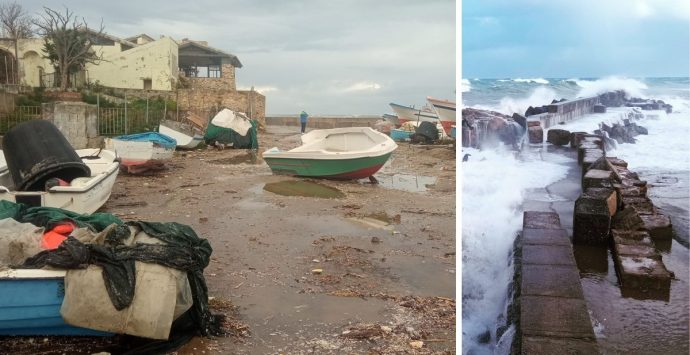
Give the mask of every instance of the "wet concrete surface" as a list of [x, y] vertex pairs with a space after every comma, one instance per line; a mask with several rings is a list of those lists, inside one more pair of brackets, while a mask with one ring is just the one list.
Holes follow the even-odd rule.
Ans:
[[[236, 321], [246, 324], [250, 335], [215, 338], [196, 338], [179, 350], [179, 354], [361, 353], [369, 351], [382, 352], [455, 353], [455, 151], [448, 147], [412, 146], [403, 142], [377, 176], [385, 177], [397, 175], [433, 177], [434, 183], [419, 191], [354, 181], [309, 180], [272, 175], [269, 167], [246, 151], [206, 149], [177, 153], [165, 171], [151, 177], [119, 175], [111, 197], [101, 211], [112, 213], [125, 220], [173, 221], [190, 225], [201, 237], [209, 240], [213, 248], [211, 262], [204, 272], [210, 296], [230, 302], [237, 307]], [[269, 126], [269, 131], [259, 135], [260, 152], [274, 146], [289, 150], [299, 145], [299, 133]], [[319, 184], [318, 191], [340, 191], [339, 198], [309, 197], [296, 193], [279, 194], [267, 191], [272, 186], [306, 184]], [[422, 349], [412, 349], [410, 341], [424, 341]], [[366, 218], [382, 223], [359, 223]], [[376, 327], [376, 332], [356, 332]]]
[[[669, 270], [675, 273], [670, 290], [659, 292], [649, 292], [621, 289], [614, 265], [610, 247], [574, 245], [574, 253], [587, 306], [600, 350], [605, 354], [633, 353], [638, 354], [656, 353], [673, 354], [687, 354], [689, 350], [690, 300], [690, 268], [688, 248], [683, 244], [687, 242], [687, 210], [683, 208], [688, 202], [687, 191], [682, 189], [683, 184], [676, 184], [678, 178], [682, 182], [684, 178], [677, 173], [649, 172], [639, 172], [641, 178], [649, 181], [650, 187], [648, 194], [657, 206], [673, 220], [675, 236], [672, 241], [654, 241], [656, 249], [661, 252], [663, 261]], [[574, 203], [580, 193], [581, 169], [576, 163], [576, 153], [566, 148], [551, 148], [541, 155], [542, 159], [549, 161], [551, 152], [556, 152], [572, 159], [567, 177], [543, 189], [529, 190], [524, 203], [524, 210], [552, 211], [559, 213], [562, 225], [572, 239], [572, 226]], [[673, 188], [665, 188], [670, 182]]]

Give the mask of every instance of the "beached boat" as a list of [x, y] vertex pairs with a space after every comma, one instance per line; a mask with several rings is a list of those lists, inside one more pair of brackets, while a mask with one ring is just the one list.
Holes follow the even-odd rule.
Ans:
[[115, 151], [121, 160], [121, 167], [128, 172], [134, 174], [141, 173], [150, 170], [162, 169], [166, 161], [171, 160], [177, 143], [174, 138], [155, 132], [142, 133], [109, 138], [105, 140], [106, 147]]
[[263, 153], [263, 158], [275, 174], [338, 179], [359, 179], [371, 176], [379, 170], [397, 147], [396, 143], [389, 137], [368, 127], [350, 127], [309, 131], [301, 137], [303, 145], [288, 151], [281, 151], [277, 148], [273, 148]]
[[385, 121], [389, 122], [395, 126], [396, 128], [401, 126], [401, 124], [397, 115], [386, 114], [382, 114], [384, 115], [382, 116]]
[[201, 131], [195, 128], [190, 125], [175, 121], [165, 120], [160, 123], [158, 132], [162, 134], [175, 139], [177, 148], [186, 149], [194, 149], [202, 142], [204, 137], [201, 133]]
[[420, 109], [401, 105], [393, 103], [390, 103], [391, 108], [394, 110], [398, 117], [400, 125], [406, 122], [422, 122], [426, 121], [434, 123], [438, 122], [438, 117], [437, 113], [430, 108], [425, 106]]
[[90, 329], [75, 327], [65, 323], [60, 313], [65, 293], [64, 278], [67, 272], [63, 270], [24, 269], [7, 269], [0, 272], [0, 335], [22, 336], [35, 335], [69, 335], [92, 336], [105, 336], [113, 334]]
[[446, 134], [450, 135], [451, 126], [455, 125], [456, 121], [456, 103], [446, 100], [441, 100], [429, 97], [427, 97], [427, 101], [431, 104], [438, 115], [441, 124]]
[[55, 186], [45, 191], [15, 191], [13, 181], [3, 155], [0, 150], [0, 200], [22, 203], [32, 206], [41, 206], [61, 208], [82, 214], [92, 213], [99, 209], [109, 198], [118, 173], [118, 162], [113, 151], [102, 149], [82, 149], [75, 152], [90, 169], [91, 175], [87, 177], [81, 177], [73, 179], [68, 186]]

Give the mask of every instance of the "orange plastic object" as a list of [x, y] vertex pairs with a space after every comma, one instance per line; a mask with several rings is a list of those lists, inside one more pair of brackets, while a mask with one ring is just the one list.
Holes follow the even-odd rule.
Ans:
[[44, 234], [41, 240], [41, 247], [48, 250], [55, 249], [64, 241], [67, 237], [61, 234], [57, 233], [53, 231], [49, 231]]
[[68, 235], [73, 232], [75, 225], [70, 222], [68, 223], [59, 224], [55, 226], [54, 226], [52, 230], [50, 231], [60, 234], [64, 235]]

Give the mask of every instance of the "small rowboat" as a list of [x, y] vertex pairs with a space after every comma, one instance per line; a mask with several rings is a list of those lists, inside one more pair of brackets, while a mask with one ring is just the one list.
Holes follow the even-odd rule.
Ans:
[[189, 125], [179, 122], [165, 120], [159, 126], [159, 133], [175, 139], [177, 148], [186, 149], [195, 149], [203, 140], [203, 136], [200, 131]]
[[455, 125], [456, 121], [456, 103], [446, 100], [441, 100], [429, 97], [427, 97], [427, 101], [431, 104], [438, 115], [441, 124], [446, 134], [450, 135], [451, 126]]
[[121, 160], [121, 168], [132, 174], [137, 174], [152, 170], [159, 170], [164, 168], [165, 163], [173, 157], [174, 151], [177, 144], [176, 140], [166, 135], [155, 132], [148, 132], [144, 133], [120, 136], [106, 139], [105, 144], [108, 149], [113, 149]]
[[32, 206], [40, 206], [60, 208], [83, 214], [90, 214], [99, 209], [109, 198], [118, 173], [119, 164], [113, 151], [101, 149], [80, 149], [75, 152], [90, 169], [91, 175], [87, 177], [79, 177], [71, 180], [67, 186], [54, 186], [45, 191], [15, 191], [13, 182], [2, 151], [0, 151], [0, 200], [7, 200], [13, 202], [22, 203]]
[[378, 171], [389, 158], [393, 151], [397, 148], [397, 144], [389, 137], [368, 127], [349, 127], [309, 131], [301, 137], [303, 145], [288, 151], [281, 151], [277, 148], [272, 148], [263, 153], [263, 158], [276, 175], [285, 175], [337, 179], [359, 179], [369, 177]]

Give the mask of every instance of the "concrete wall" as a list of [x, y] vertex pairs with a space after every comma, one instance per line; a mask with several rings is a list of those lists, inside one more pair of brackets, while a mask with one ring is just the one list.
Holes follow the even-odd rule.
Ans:
[[44, 103], [42, 107], [43, 113], [43, 118], [50, 121], [55, 124], [72, 146], [76, 149], [81, 149], [89, 147], [98, 147], [100, 140], [98, 134], [97, 106], [76, 102], [55, 102], [53, 103]]
[[101, 85], [110, 87], [134, 89], [144, 89], [144, 79], [151, 79], [151, 90], [172, 90], [175, 86], [178, 71], [177, 63], [178, 44], [169, 38], [165, 37], [160, 39], [123, 52], [112, 52], [105, 56], [103, 61], [97, 64], [90, 64], [85, 68], [88, 72], [88, 80], [92, 82], [98, 81]]
[[[381, 120], [381, 116], [310, 116], [308, 119], [307, 127], [321, 129], [345, 127], [373, 127], [377, 121]], [[300, 122], [299, 115], [285, 115], [283, 116], [276, 116], [266, 117], [266, 124], [269, 125], [292, 126], [299, 126]]]
[[592, 97], [584, 98], [548, 105], [548, 113], [529, 116], [527, 121], [540, 121], [542, 129], [547, 129], [562, 122], [568, 122], [581, 117], [584, 115], [592, 113], [594, 105], [599, 104], [599, 97]]

